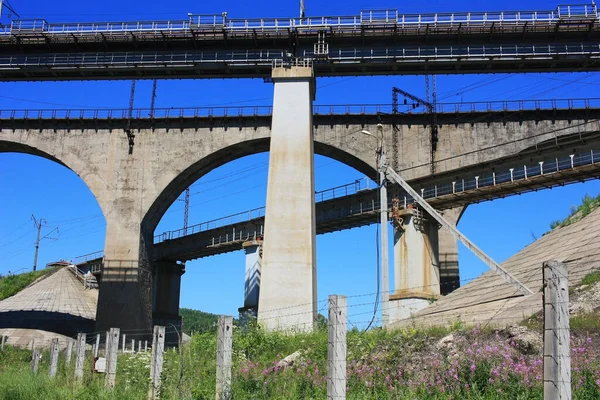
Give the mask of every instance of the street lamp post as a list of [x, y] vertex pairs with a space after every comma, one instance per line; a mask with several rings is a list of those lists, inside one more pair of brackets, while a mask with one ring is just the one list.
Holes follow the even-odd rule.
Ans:
[[362, 133], [379, 139], [379, 148], [377, 152], [377, 164], [379, 176], [379, 188], [380, 206], [381, 210], [380, 215], [381, 241], [381, 297], [382, 323], [383, 327], [387, 327], [389, 323], [389, 263], [388, 259], [389, 255], [388, 246], [388, 205], [386, 183], [387, 159], [385, 149], [385, 144], [382, 124], [377, 124], [379, 136], [375, 136], [365, 129]]

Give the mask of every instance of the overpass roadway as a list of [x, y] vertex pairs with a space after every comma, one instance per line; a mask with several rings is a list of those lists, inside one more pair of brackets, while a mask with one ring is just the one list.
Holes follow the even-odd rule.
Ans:
[[[546, 189], [587, 180], [600, 178], [600, 147], [589, 152], [558, 157], [548, 163], [536, 161], [527, 165], [518, 165], [503, 171], [482, 173], [471, 178], [448, 182], [443, 184], [417, 188], [428, 202], [438, 210], [443, 210], [524, 193]], [[244, 242], [262, 238], [264, 227], [264, 207], [193, 225], [185, 229], [164, 232], [154, 237], [154, 254], [156, 259], [166, 259], [184, 261], [241, 250]], [[378, 198], [378, 191], [367, 178], [349, 184], [317, 192], [315, 197], [316, 201], [317, 235], [373, 224], [379, 221], [380, 204]], [[389, 189], [396, 201], [390, 200], [389, 209], [395, 207], [403, 208], [415, 205], [413, 199], [391, 185]], [[98, 252], [76, 258], [77, 263], [101, 264], [102, 252]]]
[[544, 11], [507, 11], [418, 14], [401, 14], [396, 9], [363, 11], [352, 16], [329, 16], [298, 18], [264, 18], [246, 19], [230, 18], [227, 13], [216, 15], [190, 15], [184, 19], [168, 21], [139, 21], [50, 23], [44, 19], [15, 21], [0, 30], [0, 81], [172, 78], [221, 78], [234, 77], [269, 78], [274, 65], [296, 61], [313, 64], [316, 76], [419, 74], [574, 71], [591, 71], [599, 69], [600, 45], [600, 28], [596, 5], [567, 5]]

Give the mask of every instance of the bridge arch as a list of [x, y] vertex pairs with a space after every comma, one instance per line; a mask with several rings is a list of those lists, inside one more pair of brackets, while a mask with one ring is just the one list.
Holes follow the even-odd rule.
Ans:
[[[269, 151], [270, 137], [266, 137], [239, 142], [219, 149], [197, 160], [176, 176], [162, 191], [156, 198], [144, 218], [143, 223], [153, 232], [167, 210], [186, 188], [208, 173], [228, 163], [244, 157]], [[355, 169], [364, 175], [374, 178], [376, 174], [375, 164], [375, 153], [372, 154], [373, 164], [369, 163], [358, 156], [329, 143], [315, 139], [314, 144], [314, 153], [328, 157]]]
[[55, 143], [54, 141], [48, 142], [48, 146], [41, 143], [37, 143], [33, 144], [21, 141], [15, 141], [4, 138], [0, 138], [0, 153], [16, 153], [27, 154], [43, 158], [57, 163], [65, 167], [75, 173], [84, 183], [95, 199], [100, 208], [104, 218], [106, 218], [105, 205], [103, 201], [106, 184], [97, 172], [97, 168], [91, 165], [89, 161], [82, 157], [76, 152], [71, 151], [70, 147], [65, 151], [57, 152], [53, 150]]

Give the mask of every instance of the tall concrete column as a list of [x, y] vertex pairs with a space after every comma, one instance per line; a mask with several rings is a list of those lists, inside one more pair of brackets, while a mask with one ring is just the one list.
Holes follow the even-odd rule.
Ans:
[[274, 98], [265, 222], [265, 226], [258, 320], [268, 330], [312, 330], [317, 313], [316, 302], [316, 256], [315, 249], [316, 235], [314, 195], [314, 156], [312, 122], [312, 103], [314, 96], [314, 79], [312, 67], [293, 67], [289, 68], [274, 68], [272, 74], [274, 85]]
[[420, 210], [410, 208], [399, 212], [399, 219], [394, 222], [394, 256], [395, 290], [390, 297], [390, 322], [408, 318], [416, 312], [428, 306], [432, 300], [438, 299], [440, 295], [439, 266], [438, 255], [439, 248], [438, 239], [438, 225], [436, 221], [430, 218]]
[[[442, 228], [439, 232], [439, 247], [440, 281], [440, 289], [442, 295], [446, 295], [460, 287], [460, 274], [458, 260], [458, 240], [448, 231]], [[467, 206], [445, 210], [441, 213], [447, 221], [457, 225]]]
[[246, 254], [245, 273], [244, 304], [243, 307], [239, 308], [240, 316], [250, 316], [257, 317], [258, 311], [259, 296], [261, 276], [262, 250], [262, 241], [249, 241], [242, 244]]

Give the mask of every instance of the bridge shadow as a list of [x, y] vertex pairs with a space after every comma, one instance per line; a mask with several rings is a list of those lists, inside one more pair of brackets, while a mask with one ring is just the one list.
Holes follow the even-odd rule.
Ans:
[[67, 336], [74, 336], [79, 332], [92, 332], [95, 324], [94, 320], [64, 313], [43, 311], [9, 311], [5, 312], [0, 312], [0, 329], [9, 328], [30, 329], [47, 331]]

